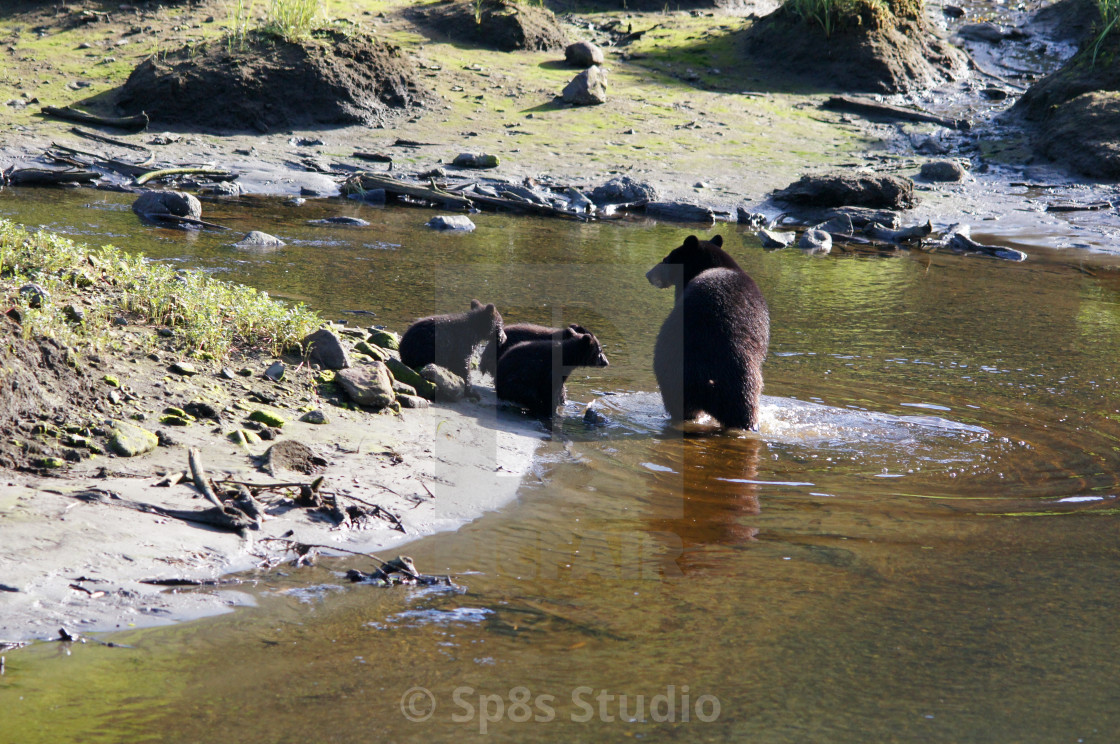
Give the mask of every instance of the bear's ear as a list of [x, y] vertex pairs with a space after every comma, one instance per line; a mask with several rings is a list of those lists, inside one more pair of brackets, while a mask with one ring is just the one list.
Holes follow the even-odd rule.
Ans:
[[482, 304], [476, 299], [471, 299], [471, 309], [476, 310], [482, 307]]
[[698, 238], [694, 235], [689, 235], [685, 240], [682, 247], [687, 248], [693, 249], [699, 247], [699, 242]]
[[489, 313], [493, 315], [497, 313], [496, 306], [492, 303], [490, 303], [485, 306], [485, 310]]
[[713, 236], [709, 242], [714, 245], [718, 247], [722, 247], [723, 243], [722, 235], [718, 235]]

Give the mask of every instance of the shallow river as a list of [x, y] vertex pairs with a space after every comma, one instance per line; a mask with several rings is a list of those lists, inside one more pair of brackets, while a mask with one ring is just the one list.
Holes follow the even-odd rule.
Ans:
[[[371, 566], [358, 557], [267, 575], [252, 589], [258, 606], [186, 625], [103, 636], [128, 648], [42, 644], [8, 654], [0, 688], [0, 742], [346, 742], [463, 740], [484, 733], [508, 741], [610, 741], [627, 739], [756, 742], [1114, 742], [1120, 729], [1116, 690], [1120, 564], [1117, 507], [1120, 436], [1120, 274], [1115, 257], [1046, 249], [1047, 235], [1018, 245], [1032, 254], [1025, 264], [920, 252], [891, 258], [807, 257], [794, 250], [767, 253], [734, 225], [718, 226], [726, 245], [766, 293], [773, 328], [761, 433], [753, 437], [681, 436], [665, 428], [651, 368], [652, 341], [673, 297], [648, 285], [643, 273], [693, 230], [675, 226], [569, 223], [480, 215], [473, 235], [439, 235], [422, 228], [431, 211], [262, 201], [206, 208], [212, 221], [275, 233], [291, 245], [271, 253], [247, 254], [225, 246], [227, 236], [138, 229], [124, 197], [94, 193], [13, 192], [0, 192], [0, 215], [210, 271], [310, 305], [330, 317], [402, 329], [414, 316], [465, 307], [471, 297], [496, 302], [508, 321], [580, 322], [601, 337], [612, 366], [572, 377], [569, 404], [515, 503], [457, 531], [414, 543], [406, 551], [423, 571], [456, 573], [466, 591], [381, 589], [346, 584], [339, 571]], [[341, 212], [366, 217], [370, 229], [309, 227], [304, 220]], [[581, 417], [590, 401], [609, 423], [589, 428]], [[999, 241], [999, 223], [974, 238]]]

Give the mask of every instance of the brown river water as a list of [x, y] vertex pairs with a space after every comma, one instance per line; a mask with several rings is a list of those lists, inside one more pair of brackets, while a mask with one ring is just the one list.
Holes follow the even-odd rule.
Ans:
[[[764, 251], [735, 225], [719, 225], [725, 244], [761, 287], [771, 305], [772, 329], [761, 430], [757, 436], [689, 435], [666, 429], [651, 369], [653, 339], [673, 297], [648, 285], [643, 273], [695, 229], [669, 225], [587, 224], [478, 214], [473, 235], [440, 235], [422, 227], [433, 212], [263, 200], [207, 207], [207, 218], [242, 230], [263, 229], [290, 243], [271, 253], [248, 254], [228, 247], [228, 236], [138, 229], [123, 197], [107, 193], [0, 192], [0, 214], [96, 243], [109, 242], [305, 302], [329, 317], [401, 329], [415, 316], [465, 307], [471, 296], [497, 303], [508, 321], [581, 322], [599, 335], [612, 366], [573, 375], [568, 404], [515, 503], [451, 533], [420, 540], [405, 550], [425, 572], [454, 572], [465, 591], [394, 589], [347, 585], [341, 571], [372, 566], [361, 558], [331, 559], [314, 569], [282, 569], [247, 588], [257, 606], [172, 627], [100, 636], [128, 647], [44, 643], [8, 653], [0, 687], [0, 742], [271, 742], [498, 741], [961, 742], [1115, 742], [1120, 732], [1116, 695], [1120, 562], [1117, 459], [1120, 448], [1120, 259], [1106, 254], [1047, 248], [1051, 235], [1010, 243], [1032, 254], [1024, 264], [936, 253], [877, 258]], [[310, 227], [305, 220], [337, 213], [361, 215], [370, 228]], [[985, 243], [1005, 240], [995, 222], [973, 236]], [[591, 428], [581, 418], [590, 402], [608, 422]]]

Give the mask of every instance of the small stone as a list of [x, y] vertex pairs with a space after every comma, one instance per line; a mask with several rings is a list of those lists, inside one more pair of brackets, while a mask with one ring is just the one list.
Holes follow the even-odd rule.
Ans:
[[277, 414], [266, 411], [260, 409], [256, 409], [249, 414], [248, 419], [265, 425], [271, 427], [281, 428], [285, 425], [286, 420]]
[[119, 393], [115, 390], [110, 390], [108, 397], [109, 402], [113, 405], [119, 405], [122, 399]]
[[792, 244], [797, 236], [791, 232], [785, 232], [773, 231], [766, 229], [761, 229], [755, 235], [760, 239], [763, 248], [784, 248]]
[[364, 355], [375, 360], [384, 362], [389, 356], [388, 352], [381, 348], [364, 341], [362, 341], [354, 346], [354, 351]]
[[251, 377], [254, 373], [252, 369], [248, 368], [243, 368], [237, 371], [237, 375], [243, 377]]
[[158, 445], [158, 439], [156, 435], [146, 429], [123, 422], [118, 422], [113, 425], [107, 444], [110, 451], [122, 457], [132, 457], [141, 455], [151, 451]]
[[798, 242], [798, 247], [807, 253], [814, 254], [826, 254], [831, 251], [832, 243], [831, 235], [827, 232], [817, 229], [809, 229], [803, 233]]
[[273, 363], [264, 371], [263, 376], [268, 379], [274, 382], [277, 382], [283, 379], [285, 371], [285, 365], [279, 361]]
[[219, 374], [221, 378], [228, 380], [232, 380], [236, 378], [236, 374], [231, 368], [227, 367], [223, 367]]
[[109, 387], [116, 388], [120, 388], [121, 385], [119, 379], [114, 376], [110, 375], [105, 375], [102, 379]]
[[370, 343], [375, 345], [383, 349], [394, 350], [399, 350], [399, 336], [393, 332], [380, 329], [370, 329], [370, 333], [366, 340]]
[[192, 364], [185, 362], [175, 362], [168, 368], [172, 372], [184, 376], [192, 376], [197, 374], [197, 369]]
[[85, 311], [74, 304], [69, 304], [63, 308], [63, 314], [69, 322], [76, 324], [82, 324], [84, 321], [86, 316]]
[[398, 396], [403, 395], [417, 395], [416, 389], [412, 386], [400, 381], [394, 379], [392, 386], [393, 390]]
[[420, 375], [435, 386], [435, 396], [437, 400], [453, 402], [461, 399], [466, 394], [466, 383], [462, 378], [450, 371], [432, 362], [420, 370]]
[[396, 399], [400, 404], [402, 408], [417, 409], [421, 409], [430, 407], [430, 402], [426, 399], [416, 395], [398, 394]]
[[962, 180], [965, 176], [965, 172], [963, 168], [958, 162], [949, 160], [942, 160], [924, 163], [921, 168], [920, 174], [922, 178], [930, 181], [945, 182], [957, 182]]
[[157, 334], [161, 337], [166, 338], [170, 338], [174, 336], [174, 330], [169, 328], [164, 327], [157, 329]]
[[50, 295], [40, 284], [30, 283], [20, 287], [19, 294], [26, 299], [29, 307], [35, 309], [40, 308], [44, 305], [50, 302]]
[[45, 457], [39, 459], [38, 462], [39, 466], [48, 469], [55, 469], [63, 467], [66, 463], [63, 459], [56, 457]]
[[458, 154], [453, 161], [452, 165], [463, 168], [482, 169], [486, 169], [498, 167], [500, 160], [496, 155], [480, 153], [468, 153]]
[[317, 425], [324, 425], [329, 423], [329, 419], [323, 411], [318, 409], [307, 412], [298, 419], [305, 423]]

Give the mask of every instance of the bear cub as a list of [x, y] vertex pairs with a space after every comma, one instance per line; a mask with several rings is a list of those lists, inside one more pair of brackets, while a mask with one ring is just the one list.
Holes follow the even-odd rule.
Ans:
[[471, 357], [476, 346], [485, 342], [501, 344], [505, 339], [502, 318], [494, 304], [483, 305], [477, 300], [472, 299], [470, 312], [432, 316], [420, 319], [413, 323], [402, 336], [399, 346], [401, 361], [414, 369], [420, 369], [431, 363], [441, 366], [467, 380]]
[[563, 329], [544, 326], [528, 323], [517, 323], [503, 327], [507, 339], [499, 344], [489, 343], [482, 351], [479, 362], [479, 371], [496, 378], [496, 373], [498, 361], [503, 354], [516, 344], [525, 341], [545, 340], [570, 338], [577, 334], [591, 332], [577, 324], [572, 324]]
[[666, 410], [675, 424], [694, 419], [704, 411], [726, 428], [757, 430], [760, 398], [763, 382], [761, 367], [769, 345], [769, 313], [767, 304], [755, 281], [722, 249], [723, 239], [718, 235], [705, 242], [691, 235], [645, 275], [652, 285], [659, 288], [674, 287], [676, 300], [657, 337], [654, 356], [654, 370]]
[[565, 401], [564, 383], [576, 367], [605, 367], [609, 364], [598, 340], [593, 334], [574, 332], [562, 338], [522, 341], [509, 348], [498, 360], [495, 382], [497, 398], [521, 405], [537, 416], [548, 417]]

